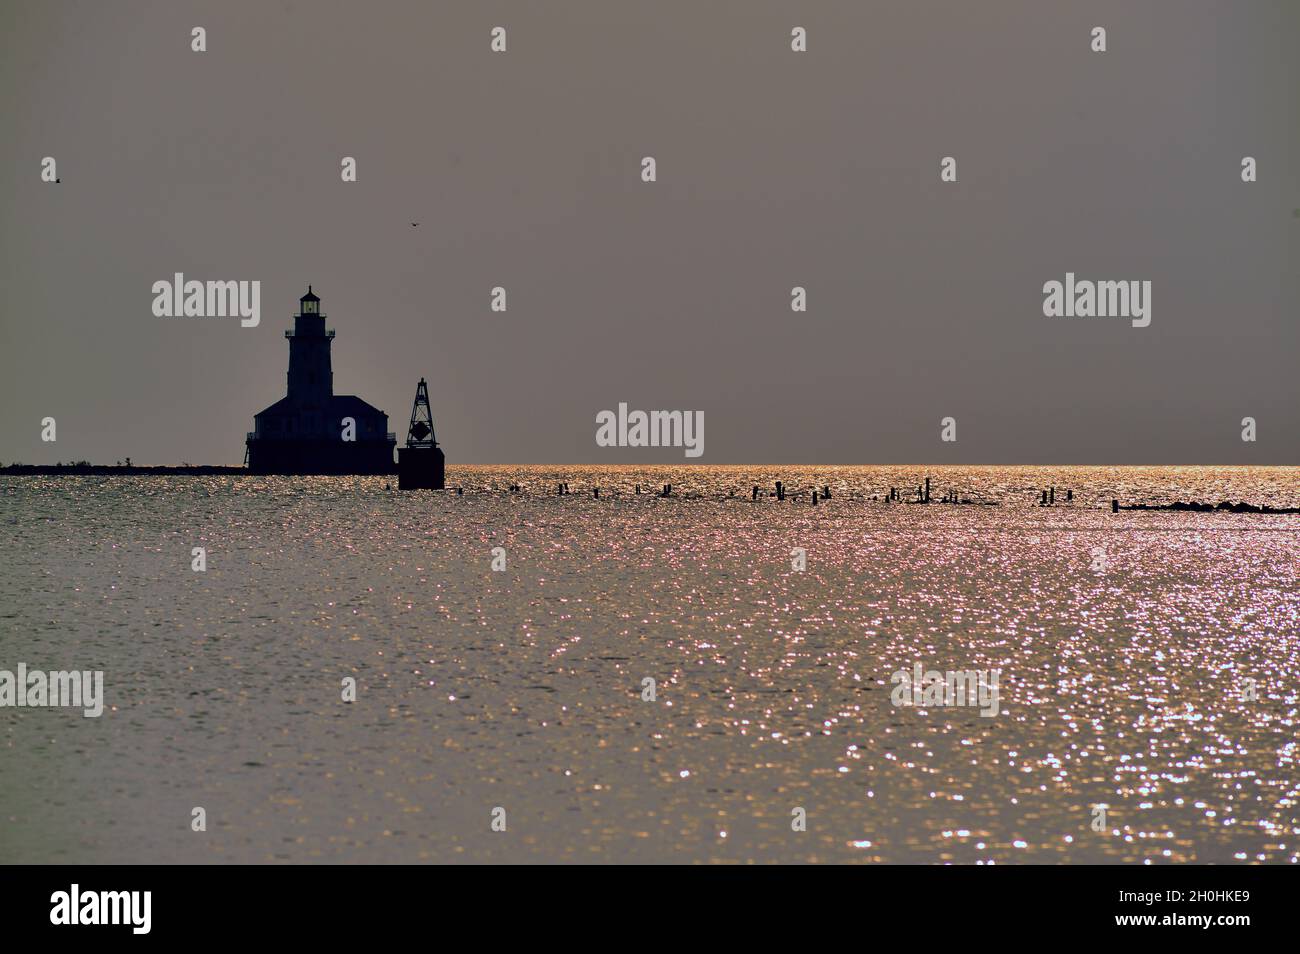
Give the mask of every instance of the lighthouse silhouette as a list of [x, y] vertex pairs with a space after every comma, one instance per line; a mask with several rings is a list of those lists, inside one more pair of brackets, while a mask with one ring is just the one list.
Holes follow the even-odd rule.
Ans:
[[387, 431], [387, 414], [354, 395], [334, 395], [331, 348], [336, 332], [326, 328], [319, 297], [310, 288], [300, 299], [299, 314], [295, 316], [293, 329], [284, 332], [290, 349], [286, 396], [255, 415], [255, 430], [247, 434], [247, 463], [252, 473], [297, 475], [320, 474], [391, 474], [396, 470], [393, 459], [396, 435]]

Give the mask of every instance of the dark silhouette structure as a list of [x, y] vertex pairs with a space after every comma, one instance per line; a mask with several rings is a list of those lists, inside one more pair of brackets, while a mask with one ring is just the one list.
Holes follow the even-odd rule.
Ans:
[[398, 450], [399, 489], [444, 489], [445, 456], [436, 441], [429, 403], [426, 382], [422, 377], [418, 384], [407, 435], [406, 446]]
[[1234, 504], [1229, 501], [1222, 501], [1217, 505], [1192, 501], [1188, 502], [1176, 501], [1170, 504], [1150, 504], [1140, 503], [1128, 505], [1120, 505], [1117, 499], [1112, 499], [1112, 512], [1116, 513], [1121, 510], [1144, 511], [1179, 511], [1177, 512], [1280, 514], [1300, 514], [1300, 507], [1293, 508], [1251, 504], [1244, 501]]
[[336, 332], [325, 327], [325, 317], [320, 311], [320, 300], [310, 289], [300, 300], [300, 313], [295, 317], [293, 330], [284, 332], [290, 348], [287, 396], [255, 415], [255, 430], [247, 435], [247, 459], [250, 472], [264, 474], [390, 474], [396, 471], [392, 455], [396, 444], [395, 434], [387, 432], [387, 414], [355, 396], [333, 394], [331, 346]]

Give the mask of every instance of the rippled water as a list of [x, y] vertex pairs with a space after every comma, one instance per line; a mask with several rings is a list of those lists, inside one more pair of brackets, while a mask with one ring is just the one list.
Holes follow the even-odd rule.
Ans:
[[[108, 710], [97, 720], [66, 709], [0, 709], [0, 861], [477, 861], [1296, 862], [1300, 855], [1297, 711], [1300, 674], [1299, 516], [1109, 511], [1109, 503], [1187, 499], [1300, 505], [1300, 468], [733, 468], [452, 468], [448, 480], [465, 494], [385, 491], [385, 479], [127, 478], [0, 478], [0, 667], [104, 669]], [[974, 708], [893, 707], [890, 674], [919, 662], [931, 669], [1000, 669], [1000, 714], [985, 719]], [[885, 503], [889, 485], [907, 495], [928, 473], [936, 502], [949, 488], [995, 507]], [[783, 479], [799, 499], [750, 501], [751, 485]], [[190, 570], [193, 546], [207, 547], [208, 571]], [[341, 702], [341, 679], [356, 677], [358, 701]], [[829, 484], [833, 499], [810, 505], [812, 484]], [[1049, 483], [1058, 487], [1057, 507], [1034, 505]], [[190, 831], [193, 807], [206, 809], [207, 832]], [[490, 830], [493, 808], [506, 809], [506, 832]], [[1105, 832], [1091, 829], [1096, 805], [1108, 808]], [[641, 701], [644, 678], [657, 680], [657, 701]], [[792, 570], [792, 549], [806, 549], [807, 571]], [[506, 548], [506, 571], [490, 570], [496, 546]], [[792, 831], [794, 808], [806, 810], [807, 831]], [[671, 481], [673, 499], [650, 495]], [[1241, 701], [1249, 678], [1258, 698]]]

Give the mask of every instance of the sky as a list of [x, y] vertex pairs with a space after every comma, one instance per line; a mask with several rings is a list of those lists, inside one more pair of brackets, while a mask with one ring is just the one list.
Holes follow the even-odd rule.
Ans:
[[[439, 439], [450, 463], [821, 463], [1300, 464], [1300, 5], [1293, 2], [774, 2], [84, 2], [5, 0], [0, 26], [0, 460], [239, 464], [254, 414], [284, 395], [290, 320], [310, 282], [334, 330], [334, 391], [359, 396], [389, 413], [389, 429], [404, 437], [417, 379], [426, 377]], [[596, 414], [619, 407], [704, 412], [705, 453], [597, 446]], [[156, 318], [151, 287], [179, 271], [189, 279], [261, 281], [261, 320]], [[1151, 281], [1151, 323], [1045, 317], [1043, 284], [1078, 279]], [[60, 184], [40, 180], [45, 156], [55, 157]], [[790, 310], [792, 287], [807, 288], [807, 312]], [[807, 53], [790, 50], [793, 27], [807, 29]], [[940, 181], [943, 157], [956, 158], [957, 182]], [[357, 182], [341, 181], [342, 157], [356, 158]], [[1242, 157], [1256, 158], [1257, 182], [1241, 181]], [[43, 418], [57, 419], [57, 442], [41, 442]], [[507, 311], [490, 310], [493, 287], [506, 288]], [[1256, 419], [1257, 441], [1242, 442], [1242, 418]], [[656, 158], [656, 182], [641, 181], [644, 156]], [[1106, 28], [1106, 52], [1091, 50], [1093, 27]], [[495, 26], [506, 28], [506, 52], [490, 50]], [[195, 26], [206, 29], [206, 52], [190, 49]], [[956, 442], [940, 440], [945, 417], [956, 420]]]

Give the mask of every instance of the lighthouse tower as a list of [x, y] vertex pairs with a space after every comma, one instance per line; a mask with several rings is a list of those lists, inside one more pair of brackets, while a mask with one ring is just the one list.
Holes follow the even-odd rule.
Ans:
[[294, 319], [294, 328], [284, 333], [289, 342], [290, 352], [288, 371], [288, 397], [304, 407], [324, 407], [333, 395], [333, 379], [331, 363], [331, 344], [336, 332], [325, 329], [325, 316], [320, 313], [320, 298], [314, 294], [310, 284], [307, 293], [300, 298], [300, 312]]

